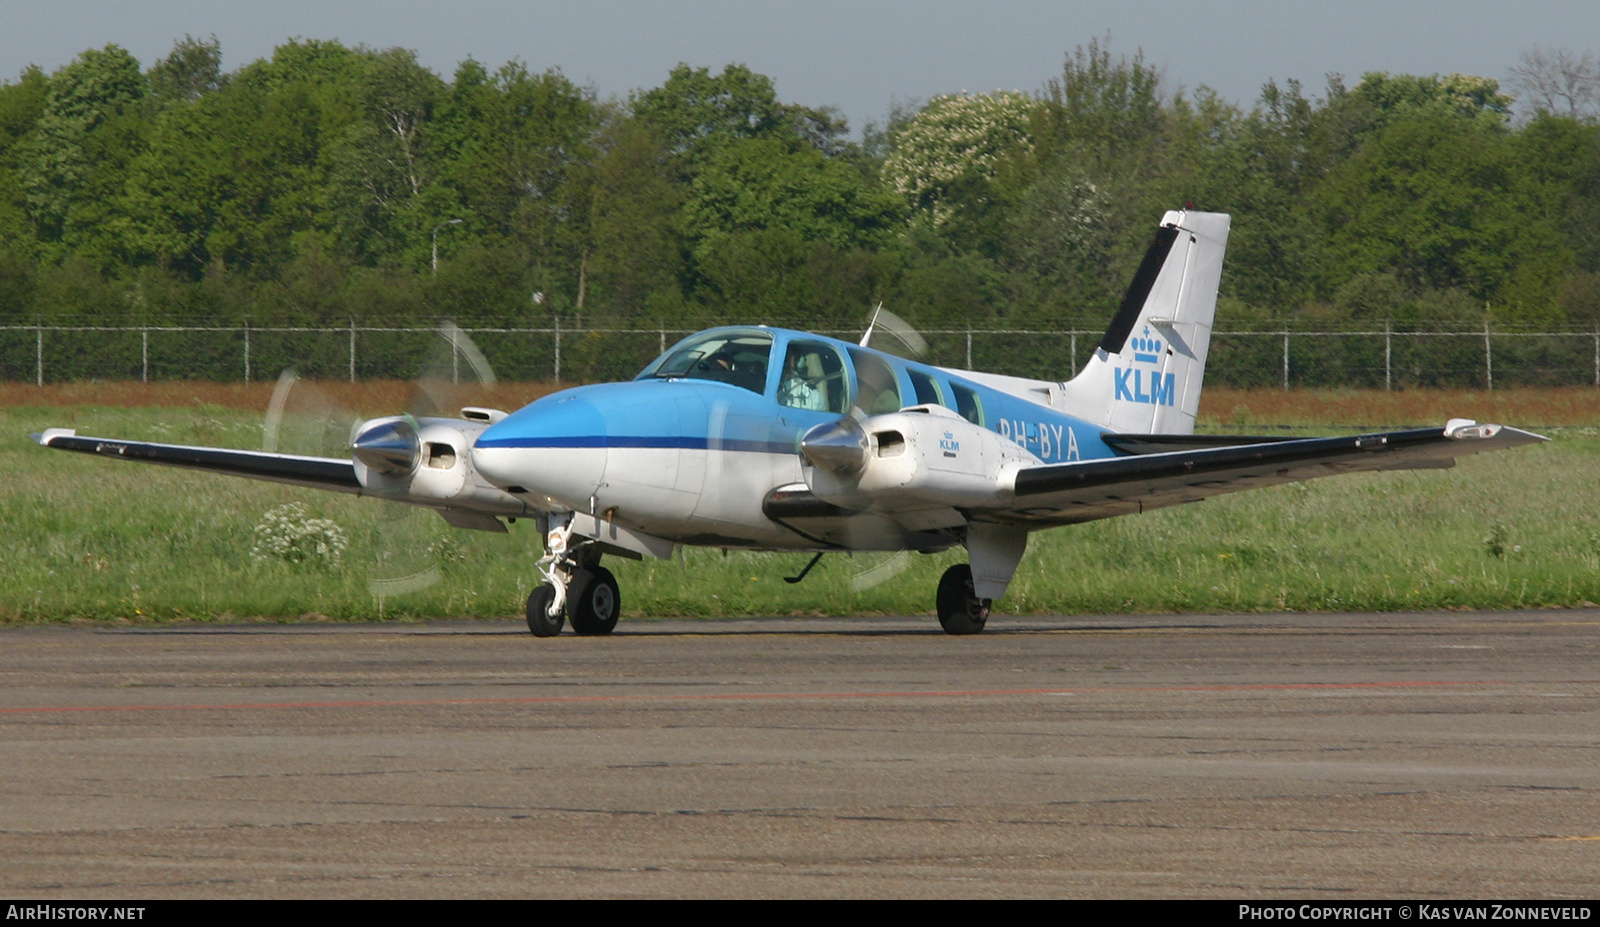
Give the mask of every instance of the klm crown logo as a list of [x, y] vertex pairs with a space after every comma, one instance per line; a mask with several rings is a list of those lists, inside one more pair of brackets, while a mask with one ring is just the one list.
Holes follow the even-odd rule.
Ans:
[[[1175, 373], [1133, 368], [1114, 367], [1114, 400], [1161, 406], [1175, 406]], [[1130, 339], [1135, 363], [1158, 365], [1166, 346], [1161, 338], [1152, 334], [1147, 326], [1141, 335]]]
[[1159, 337], [1152, 336], [1147, 326], [1143, 332], [1142, 336], [1137, 336], [1131, 339], [1131, 343], [1134, 350], [1134, 361], [1153, 364], [1159, 362], [1164, 345]]

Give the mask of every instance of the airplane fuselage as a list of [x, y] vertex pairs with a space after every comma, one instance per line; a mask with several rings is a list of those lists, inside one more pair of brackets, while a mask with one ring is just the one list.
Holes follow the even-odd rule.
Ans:
[[[1100, 438], [1104, 430], [1050, 407], [986, 386], [961, 374], [814, 334], [770, 328], [725, 328], [699, 333], [674, 346], [633, 381], [579, 387], [546, 396], [492, 426], [476, 440], [472, 457], [479, 473], [539, 509], [589, 512], [651, 535], [679, 543], [762, 549], [816, 549], [837, 546], [832, 540], [763, 513], [765, 503], [778, 488], [806, 484], [810, 465], [799, 452], [800, 439], [811, 429], [850, 414], [880, 413], [918, 405], [939, 406], [1011, 443], [1030, 463], [1059, 463], [1116, 456]], [[856, 524], [850, 545], [896, 549], [908, 546], [948, 546], [916, 529], [877, 520], [876, 524]], [[718, 345], [735, 338], [744, 351], [731, 362], [744, 368], [723, 370], [700, 359], [706, 369], [662, 369], [694, 344]], [[798, 400], [786, 390], [785, 376], [794, 370], [789, 355], [798, 355], [819, 373], [836, 365], [827, 399]]]

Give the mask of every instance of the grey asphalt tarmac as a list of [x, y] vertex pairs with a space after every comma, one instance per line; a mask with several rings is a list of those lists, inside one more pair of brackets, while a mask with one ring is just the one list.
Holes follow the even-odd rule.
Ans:
[[418, 625], [0, 629], [0, 893], [8, 898], [857, 897], [1595, 898], [1600, 895], [1600, 610], [1579, 611], [1346, 615], [996, 617], [980, 637], [945, 637], [930, 618], [626, 622], [609, 638], [534, 639], [513, 623], [467, 622]]

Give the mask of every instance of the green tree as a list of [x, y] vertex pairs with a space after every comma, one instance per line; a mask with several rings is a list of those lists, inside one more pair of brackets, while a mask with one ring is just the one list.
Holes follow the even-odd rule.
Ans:
[[720, 238], [732, 233], [782, 227], [794, 233], [801, 242], [823, 241], [838, 249], [869, 248], [882, 243], [902, 213], [902, 207], [893, 195], [870, 188], [858, 172], [846, 165], [828, 159], [814, 149], [795, 146], [780, 139], [751, 139], [725, 146], [712, 156], [690, 187], [691, 197], [686, 206], [686, 227], [698, 255], [715, 246]]
[[432, 189], [438, 174], [431, 142], [432, 114], [446, 90], [442, 80], [416, 62], [414, 52], [396, 48], [366, 56], [360, 77], [361, 113], [330, 150], [329, 194], [338, 234], [354, 256], [366, 263], [407, 253], [413, 262], [427, 259], [431, 230], [449, 209], [446, 194]]
[[30, 67], [23, 72], [17, 81], [0, 84], [0, 312], [19, 312], [26, 301], [25, 293], [31, 286], [31, 269], [36, 249], [34, 228], [25, 200], [22, 178], [28, 151], [28, 139], [44, 110], [48, 91], [48, 78], [36, 67]]
[[1368, 136], [1357, 155], [1337, 169], [1316, 193], [1330, 247], [1329, 286], [1359, 274], [1393, 273], [1413, 291], [1460, 289], [1482, 302], [1491, 303], [1502, 317], [1531, 321], [1550, 318], [1554, 311], [1554, 287], [1570, 257], [1553, 222], [1539, 214], [1537, 197], [1518, 168], [1515, 146], [1504, 134], [1487, 130], [1478, 120], [1426, 110]]
[[910, 206], [938, 227], [945, 226], [961, 211], [980, 212], [1003, 160], [1032, 150], [1031, 123], [1040, 105], [1027, 94], [1000, 92], [990, 94], [938, 96], [932, 99], [923, 109], [892, 132], [891, 147], [883, 165], [884, 186], [907, 199]]
[[648, 124], [611, 110], [597, 139], [597, 153], [583, 173], [590, 204], [577, 303], [579, 307], [597, 308], [616, 317], [631, 318], [681, 309], [686, 267], [682, 209], [686, 193], [669, 164], [665, 146]]
[[574, 171], [590, 159], [599, 115], [591, 94], [574, 85], [556, 69], [534, 75], [519, 63], [510, 63], [499, 70], [492, 82], [480, 88], [475, 103], [483, 113], [475, 135], [455, 176], [463, 186], [463, 202], [491, 232], [516, 243], [530, 272], [530, 284], [570, 308], [576, 301], [587, 206], [584, 189], [568, 182]]
[[331, 226], [329, 176], [338, 146], [361, 116], [361, 95], [367, 55], [334, 42], [295, 42], [277, 48], [272, 59], [250, 63], [192, 106], [167, 109], [156, 123], [148, 154], [135, 168], [129, 192], [130, 214], [138, 219], [128, 235], [152, 261], [190, 274], [242, 272], [267, 280], [293, 257], [307, 233]]
[[1061, 77], [1049, 81], [1045, 87], [1043, 123], [1038, 133], [1042, 156], [1047, 160], [1065, 157], [1087, 162], [1091, 171], [1102, 175], [1120, 171], [1137, 171], [1167, 127], [1160, 73], [1145, 63], [1142, 51], [1131, 57], [1111, 55], [1109, 38], [1104, 44], [1092, 38], [1087, 46], [1079, 46], [1066, 59]]
[[122, 225], [114, 205], [120, 199], [128, 165], [142, 147], [136, 107], [145, 95], [145, 78], [136, 59], [119, 46], [109, 45], [100, 50], [89, 50], [51, 76], [43, 110], [33, 129], [20, 171], [26, 206], [42, 240], [57, 258], [71, 251], [93, 255], [101, 265], [114, 260], [116, 226]]
[[1430, 115], [1447, 118], [1452, 117], [1470, 120], [1491, 128], [1504, 128], [1509, 120], [1512, 98], [1499, 92], [1498, 82], [1493, 79], [1456, 73], [1430, 76], [1392, 75], [1385, 72], [1368, 72], [1352, 93], [1358, 98], [1370, 104], [1374, 113], [1374, 127], [1381, 128], [1396, 121]]
[[146, 75], [150, 98], [162, 106], [193, 103], [203, 96], [220, 88], [222, 81], [220, 43], [214, 35], [207, 40], [198, 40], [190, 36], [176, 42], [171, 52], [151, 66]]
[[727, 64], [719, 75], [713, 76], [707, 68], [693, 68], [682, 62], [673, 69], [662, 86], [634, 95], [632, 113], [659, 134], [673, 152], [694, 164], [719, 146], [734, 140], [795, 133], [796, 126], [788, 109], [778, 101], [773, 81], [741, 64]]
[[[810, 269], [819, 264], [834, 264], [838, 254], [879, 249], [904, 218], [900, 198], [869, 186], [859, 171], [812, 148], [778, 138], [753, 138], [724, 146], [711, 156], [691, 185], [684, 212], [685, 226], [701, 281], [710, 288], [707, 298], [716, 303], [790, 317], [809, 310], [818, 277]], [[870, 294], [858, 293], [863, 305]]]

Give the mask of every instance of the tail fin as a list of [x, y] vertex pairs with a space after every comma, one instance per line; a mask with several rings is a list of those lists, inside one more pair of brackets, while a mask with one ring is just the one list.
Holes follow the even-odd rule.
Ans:
[[1230, 219], [1226, 214], [1171, 211], [1166, 213], [1118, 311], [1091, 359], [1077, 376], [1065, 385], [1056, 404], [1070, 413], [1120, 433], [1147, 434], [1193, 434]]

